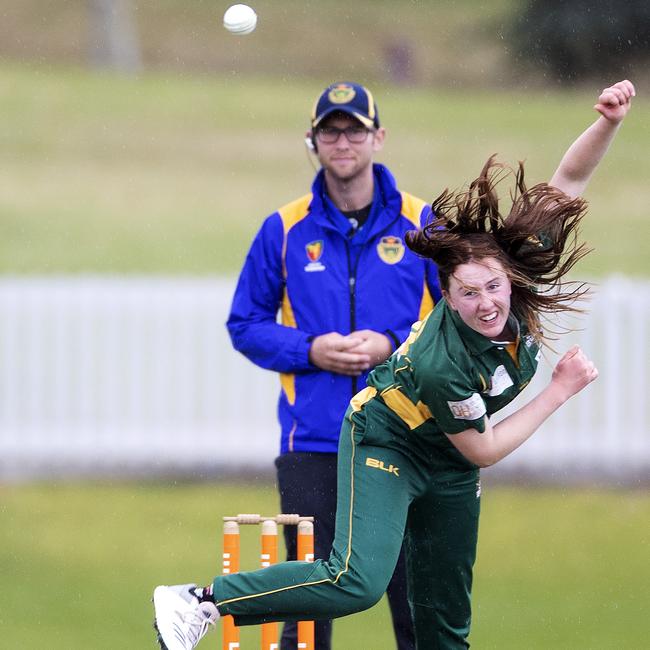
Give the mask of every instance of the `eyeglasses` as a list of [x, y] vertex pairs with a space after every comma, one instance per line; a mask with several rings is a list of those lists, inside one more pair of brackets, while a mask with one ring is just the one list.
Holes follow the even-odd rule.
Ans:
[[358, 144], [365, 142], [371, 130], [363, 126], [349, 126], [343, 129], [326, 126], [316, 130], [315, 137], [321, 142], [325, 144], [333, 144], [338, 141], [341, 134], [344, 134], [349, 143]]

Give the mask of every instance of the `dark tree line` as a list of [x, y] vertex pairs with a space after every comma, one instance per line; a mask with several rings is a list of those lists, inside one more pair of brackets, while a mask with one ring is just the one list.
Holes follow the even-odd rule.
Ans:
[[605, 74], [625, 75], [632, 66], [650, 60], [650, 0], [527, 0], [512, 23], [512, 36], [518, 60], [529, 63], [543, 70], [553, 79], [560, 82], [596, 76], [600, 78]]

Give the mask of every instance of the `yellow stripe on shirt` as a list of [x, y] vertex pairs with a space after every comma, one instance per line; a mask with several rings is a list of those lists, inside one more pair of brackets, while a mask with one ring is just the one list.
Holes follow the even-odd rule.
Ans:
[[354, 412], [360, 411], [364, 404], [371, 400], [377, 393], [377, 388], [370, 386], [368, 386], [362, 390], [355, 395], [351, 400], [350, 404]]
[[383, 401], [394, 413], [408, 425], [411, 430], [415, 429], [429, 419], [433, 417], [429, 408], [421, 401], [416, 405], [396, 387], [392, 387], [379, 394]]

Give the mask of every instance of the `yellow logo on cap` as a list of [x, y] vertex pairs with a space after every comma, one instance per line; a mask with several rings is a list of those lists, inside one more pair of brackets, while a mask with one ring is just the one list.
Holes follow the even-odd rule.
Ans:
[[384, 263], [392, 265], [401, 261], [405, 253], [405, 248], [401, 238], [394, 236], [387, 236], [382, 238], [377, 246], [377, 251], [380, 258]]
[[328, 97], [329, 101], [335, 104], [345, 104], [350, 102], [354, 99], [356, 92], [352, 86], [345, 84], [338, 84], [329, 90]]

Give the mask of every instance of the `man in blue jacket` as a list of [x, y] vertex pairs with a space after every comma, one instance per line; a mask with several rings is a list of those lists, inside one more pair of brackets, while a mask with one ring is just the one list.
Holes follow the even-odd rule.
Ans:
[[[227, 324], [234, 347], [257, 365], [280, 373], [281, 389], [278, 410], [281, 432], [280, 456], [275, 460], [282, 511], [315, 516], [315, 556], [328, 558], [333, 537], [336, 505], [336, 458], [341, 421], [351, 397], [364, 387], [367, 371], [387, 358], [406, 337], [412, 323], [422, 318], [440, 297], [436, 267], [428, 260], [418, 257], [404, 246], [404, 233], [426, 223], [431, 210], [424, 201], [398, 189], [388, 168], [373, 162], [373, 156], [383, 148], [385, 136], [371, 92], [356, 83], [334, 83], [324, 90], [314, 105], [307, 142], [321, 164], [310, 193], [277, 210], [264, 221], [252, 244], [239, 279]], [[402, 553], [387, 592], [399, 650], [412, 650], [414, 645]], [[328, 650], [331, 646], [331, 621], [316, 622], [316, 650]], [[296, 625], [286, 623], [282, 638], [282, 650], [296, 647]], [[285, 534], [289, 560], [296, 558], [295, 535]]]

